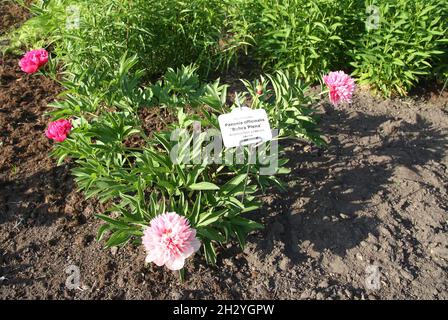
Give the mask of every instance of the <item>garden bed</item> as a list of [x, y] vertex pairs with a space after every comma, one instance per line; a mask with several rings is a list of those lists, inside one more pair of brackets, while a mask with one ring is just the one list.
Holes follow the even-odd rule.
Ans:
[[[419, 96], [403, 99], [379, 99], [361, 91], [357, 92], [351, 105], [335, 108], [322, 102], [322, 130], [330, 142], [328, 148], [310, 147], [306, 144], [290, 142], [287, 149], [292, 171], [285, 179], [289, 187], [286, 193], [271, 191], [263, 197], [264, 207], [251, 216], [266, 225], [263, 230], [252, 233], [243, 253], [235, 241], [219, 253], [216, 267], [206, 266], [202, 254], [197, 254], [186, 264], [186, 281], [181, 284], [177, 275], [154, 265], [144, 266], [145, 253], [142, 247], [128, 246], [103, 250], [104, 243], [94, 241], [100, 221], [93, 216], [104, 211], [103, 206], [77, 192], [69, 171], [70, 162], [58, 167], [49, 155], [51, 144], [43, 133], [49, 118], [44, 118], [48, 102], [52, 101], [61, 88], [47, 78], [25, 75], [20, 72], [17, 57], [5, 56], [0, 67], [0, 298], [59, 299], [279, 299], [382, 299], [391, 298], [448, 299], [447, 259], [448, 157], [446, 150], [448, 142], [448, 95], [422, 91]], [[366, 268], [371, 265], [379, 266], [381, 284], [378, 290], [366, 290]], [[65, 271], [70, 264], [80, 267], [81, 287], [70, 291], [65, 284], [68, 275]], [[155, 119], [154, 115], [141, 115], [146, 119]], [[8, 19], [16, 24], [20, 17]], [[150, 129], [160, 127], [155, 123]]]
[[[287, 298], [447, 298], [447, 227], [446, 222], [448, 161], [446, 153], [448, 128], [447, 95], [403, 100], [380, 100], [363, 93], [356, 95], [353, 105], [335, 110], [324, 105], [323, 128], [332, 142], [328, 149], [306, 148], [300, 144], [291, 144], [287, 150], [294, 162], [293, 170], [287, 179], [290, 190], [287, 194], [272, 193], [264, 198], [266, 208], [257, 213], [257, 218], [267, 224], [265, 229], [252, 235], [243, 254], [235, 244], [221, 255], [216, 267], [206, 268], [199, 254], [187, 265], [187, 282], [180, 284], [177, 276], [155, 266], [144, 267], [144, 250], [130, 246], [106, 251], [94, 239], [99, 221], [92, 216], [103, 209], [94, 201], [87, 201], [76, 191], [68, 170], [69, 164], [57, 168], [48, 154], [51, 146], [44, 136], [46, 103], [58, 92], [58, 86], [45, 79], [26, 76], [19, 73], [16, 60], [8, 56], [0, 68], [2, 81], [0, 123], [2, 129], [1, 168], [1, 276], [7, 278], [0, 283], [1, 298], [161, 298]], [[380, 265], [383, 284], [379, 291], [365, 291], [365, 267], [370, 264]], [[65, 268], [72, 264], [80, 266], [84, 291], [65, 289]]]

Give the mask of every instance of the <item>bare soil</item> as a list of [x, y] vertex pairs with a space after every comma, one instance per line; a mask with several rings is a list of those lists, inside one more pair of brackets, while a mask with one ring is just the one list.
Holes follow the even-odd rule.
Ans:
[[[26, 8], [19, 5], [8, 0], [0, 0], [0, 37], [6, 32], [17, 27], [25, 20], [30, 17], [29, 11]], [[26, 0], [25, 3], [28, 4], [32, 1]]]
[[[448, 299], [448, 196], [447, 192], [448, 162], [448, 96], [429, 92], [411, 98], [386, 100], [358, 91], [352, 105], [334, 108], [322, 102], [322, 129], [329, 141], [328, 149], [320, 149], [298, 142], [288, 142], [286, 147], [292, 173], [285, 178], [290, 188], [286, 194], [272, 190], [263, 197], [266, 206], [251, 217], [265, 224], [265, 229], [250, 235], [247, 247], [242, 253], [236, 242], [220, 249], [217, 267], [207, 266], [202, 255], [198, 254], [188, 261], [185, 283], [180, 282], [177, 274], [155, 266], [145, 266], [143, 248], [130, 246], [106, 250], [94, 238], [100, 222], [92, 215], [103, 212], [104, 208], [94, 200], [87, 200], [77, 191], [69, 171], [70, 163], [57, 167], [48, 154], [53, 146], [43, 134], [48, 118], [43, 115], [62, 88], [44, 77], [24, 75], [19, 69], [17, 57], [6, 56], [0, 63], [0, 299], [393, 299]], [[65, 287], [70, 265], [80, 267], [81, 288], [71, 290]], [[372, 278], [377, 286], [365, 286]], [[15, 15], [10, 21], [20, 21]]]

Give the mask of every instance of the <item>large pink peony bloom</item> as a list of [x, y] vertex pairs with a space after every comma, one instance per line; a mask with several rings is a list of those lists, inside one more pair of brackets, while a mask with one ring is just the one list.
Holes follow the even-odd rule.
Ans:
[[352, 95], [355, 88], [355, 84], [353, 79], [342, 71], [335, 72], [331, 72], [327, 75], [322, 78], [329, 89], [329, 95], [330, 101], [333, 105], [337, 105], [342, 102], [351, 102]]
[[48, 52], [44, 49], [39, 49], [35, 50], [32, 50], [26, 53], [23, 58], [19, 61], [19, 65], [21, 68], [21, 70], [27, 73], [35, 73], [37, 70], [48, 62]]
[[63, 142], [67, 137], [72, 128], [72, 127], [71, 123], [67, 120], [63, 119], [59, 119], [59, 120], [52, 122], [49, 123], [48, 127], [45, 132], [45, 133], [48, 138], [58, 142]]
[[200, 248], [201, 244], [196, 237], [196, 230], [190, 227], [188, 220], [174, 212], [169, 212], [158, 216], [151, 220], [150, 224], [144, 231], [142, 241], [147, 253], [146, 262], [153, 262], [160, 267], [164, 265], [172, 270], [179, 270], [183, 268], [185, 259], [189, 257]]

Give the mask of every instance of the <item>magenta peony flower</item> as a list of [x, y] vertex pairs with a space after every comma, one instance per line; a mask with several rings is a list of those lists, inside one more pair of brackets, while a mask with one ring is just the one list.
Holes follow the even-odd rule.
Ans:
[[342, 102], [351, 102], [352, 95], [355, 88], [355, 84], [353, 79], [342, 71], [335, 72], [331, 72], [327, 75], [322, 78], [329, 89], [329, 95], [330, 101], [333, 105], [337, 105]]
[[19, 66], [20, 66], [22, 71], [29, 74], [37, 72], [37, 71], [39, 68], [39, 66], [37, 62], [30, 58], [27, 58], [23, 57], [19, 62]]
[[67, 137], [72, 128], [70, 121], [63, 119], [59, 119], [59, 120], [52, 122], [49, 123], [48, 127], [45, 132], [46, 136], [50, 139], [52, 139], [57, 142], [63, 142]]
[[142, 239], [143, 244], [147, 252], [146, 262], [153, 262], [160, 267], [164, 265], [172, 270], [179, 270], [183, 268], [185, 259], [189, 257], [200, 248], [201, 244], [196, 237], [196, 230], [190, 227], [188, 220], [174, 212], [169, 212], [158, 216], [151, 220], [150, 224], [144, 231]]
[[48, 62], [48, 52], [44, 49], [39, 49], [35, 50], [32, 50], [26, 53], [23, 58], [19, 61], [19, 65], [21, 68], [21, 70], [27, 73], [35, 73], [37, 70]]
[[45, 65], [48, 61], [48, 52], [44, 49], [39, 49], [37, 50], [33, 50], [35, 51], [35, 55], [38, 57], [39, 62], [39, 66], [41, 66]]

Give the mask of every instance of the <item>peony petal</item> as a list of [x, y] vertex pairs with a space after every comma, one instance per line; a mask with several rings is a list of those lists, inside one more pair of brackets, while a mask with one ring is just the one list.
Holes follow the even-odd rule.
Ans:
[[201, 242], [196, 238], [194, 238], [193, 242], [192, 240], [192, 245], [194, 249], [194, 253], [195, 252], [199, 250], [201, 246]]
[[145, 264], [148, 264], [152, 262], [153, 260], [150, 254], [148, 254], [145, 259]]
[[165, 264], [167, 268], [174, 271], [182, 269], [184, 267], [185, 259], [181, 257], [177, 258], [167, 261]]

